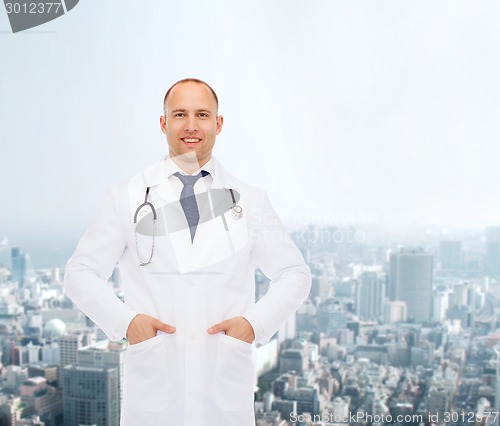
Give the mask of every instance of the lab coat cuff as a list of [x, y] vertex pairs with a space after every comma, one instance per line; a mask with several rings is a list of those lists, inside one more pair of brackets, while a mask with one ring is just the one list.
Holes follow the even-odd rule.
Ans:
[[247, 312], [242, 315], [243, 319], [244, 318], [249, 322], [253, 329], [255, 337], [255, 342], [257, 343], [261, 343], [261, 344], [265, 343], [264, 338], [264, 329], [261, 322], [260, 321], [254, 313], [250, 312]]
[[131, 322], [136, 316], [140, 314], [141, 313], [133, 310], [128, 310], [123, 316], [123, 317], [119, 322], [117, 327], [114, 331], [115, 336], [116, 336], [113, 340], [122, 340], [122, 339], [126, 338], [126, 334], [129, 326]]

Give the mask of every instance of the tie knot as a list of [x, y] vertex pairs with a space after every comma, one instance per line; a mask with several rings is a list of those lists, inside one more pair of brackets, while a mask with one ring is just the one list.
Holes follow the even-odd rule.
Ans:
[[200, 178], [208, 175], [209, 174], [207, 171], [203, 170], [201, 172], [196, 175], [182, 175], [182, 174], [178, 172], [174, 173], [174, 176], [178, 177], [180, 179], [184, 186], [188, 186], [193, 187], [198, 180]]

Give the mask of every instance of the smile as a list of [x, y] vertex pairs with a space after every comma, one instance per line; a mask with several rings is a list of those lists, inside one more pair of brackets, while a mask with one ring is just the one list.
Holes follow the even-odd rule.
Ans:
[[197, 138], [181, 138], [182, 141], [186, 143], [197, 143], [201, 141], [201, 139]]

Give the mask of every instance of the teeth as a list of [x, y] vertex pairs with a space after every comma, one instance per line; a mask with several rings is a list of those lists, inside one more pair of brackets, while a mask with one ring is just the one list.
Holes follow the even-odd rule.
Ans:
[[184, 141], [190, 143], [199, 142], [200, 140], [201, 139], [193, 138], [184, 138]]

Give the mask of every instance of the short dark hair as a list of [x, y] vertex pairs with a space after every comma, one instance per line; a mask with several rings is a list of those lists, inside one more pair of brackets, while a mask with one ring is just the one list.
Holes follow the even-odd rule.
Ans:
[[195, 78], [185, 78], [174, 83], [167, 91], [164, 98], [164, 104], [163, 102], [164, 107], [171, 92], [173, 88], [179, 84], [186, 83], [193, 83], [202, 84], [206, 86], [211, 92], [216, 102], [217, 110], [219, 105], [218, 98], [215, 92], [211, 86], [209, 84], [202, 80]]

